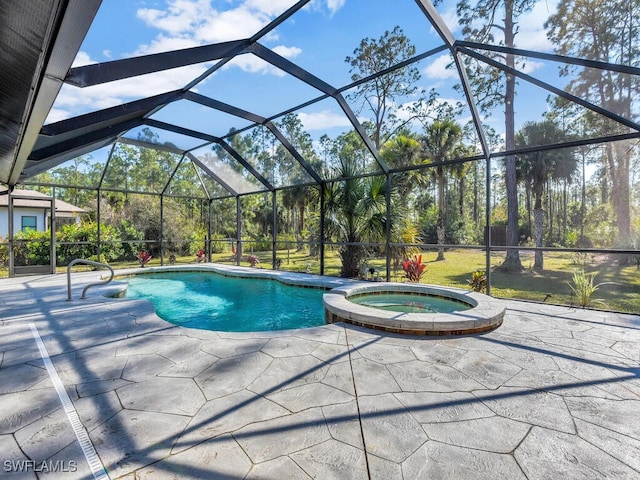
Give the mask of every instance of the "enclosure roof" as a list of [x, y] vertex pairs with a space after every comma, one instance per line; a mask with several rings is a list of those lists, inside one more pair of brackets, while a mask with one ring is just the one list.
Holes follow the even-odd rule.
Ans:
[[97, 10], [101, 1], [90, 0], [79, 2], [69, 2], [61, 0], [40, 0], [36, 2], [17, 0], [0, 1], [0, 29], [1, 33], [0, 81], [0, 182], [13, 185], [18, 181], [37, 141], [42, 127]]
[[[429, 0], [328, 2], [311, 0], [270, 2], [192, 2], [190, 9], [176, 11], [187, 3], [166, 0], [165, 9], [139, 8], [131, 16], [133, 1], [121, 6], [119, 2], [46, 0], [33, 1], [7, 0], [0, 2], [1, 42], [0, 81], [0, 183], [15, 185], [74, 158], [102, 149], [122, 140], [169, 150], [192, 159], [231, 195], [285, 187], [232, 145], [238, 134], [258, 131], [285, 150], [295, 164], [297, 183], [323, 182], [323, 174], [282, 127], [286, 114], [297, 114], [306, 128], [319, 133], [355, 131], [381, 173], [392, 171], [365, 126], [374, 118], [357, 99], [357, 89], [404, 67], [415, 66], [422, 76], [414, 91], [434, 89], [440, 101], [461, 104], [458, 120], [470, 122], [480, 156], [509, 154], [504, 146], [496, 151], [487, 137], [500, 123], [499, 114], [487, 115], [478, 107], [483, 94], [470, 81], [478, 64], [498, 75], [517, 77], [520, 91], [518, 110], [521, 120], [541, 120], [549, 97], [561, 99], [619, 126], [602, 134], [605, 140], [640, 137], [636, 114], [613, 110], [608, 106], [570, 92], [560, 71], [611, 71], [630, 79], [630, 88], [637, 88], [640, 70], [634, 62], [561, 56], [559, 46], [546, 40], [536, 43], [525, 33], [516, 38], [528, 48], [506, 47], [504, 40], [490, 37], [483, 44], [463, 33], [453, 1], [441, 1], [436, 8]], [[361, 39], [375, 39], [399, 26], [416, 48], [414, 55], [357, 77], [346, 58], [354, 55]], [[390, 108], [398, 119], [410, 111], [411, 98], [396, 98]], [[214, 147], [230, 158], [225, 164], [204, 154]], [[545, 18], [539, 15], [540, 35], [549, 11], [547, 2], [539, 1], [534, 6], [547, 5]], [[187, 12], [200, 8], [204, 9], [186, 23]], [[522, 19], [517, 28], [527, 29], [532, 19]], [[143, 129], [154, 133], [154, 140], [143, 139]], [[329, 118], [323, 130], [317, 130], [317, 122]], [[145, 27], [150, 33], [148, 37], [135, 36]], [[529, 118], [523, 112], [538, 108]], [[492, 19], [476, 18], [479, 25]], [[243, 178], [233, 178], [243, 168]], [[112, 9], [123, 9], [119, 18]], [[250, 10], [253, 16], [240, 17]]]

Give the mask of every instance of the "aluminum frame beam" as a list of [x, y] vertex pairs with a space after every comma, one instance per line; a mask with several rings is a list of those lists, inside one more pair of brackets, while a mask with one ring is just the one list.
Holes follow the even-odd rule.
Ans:
[[[125, 120], [114, 124], [110, 124], [100, 129], [94, 130], [79, 136], [66, 139], [41, 148], [33, 151], [29, 159], [38, 162], [54, 156], [71, 155], [79, 146], [103, 141], [113, 141], [123, 133], [131, 129], [144, 124], [144, 119], [141, 117]], [[61, 161], [65, 161], [74, 156], [68, 156]]]
[[318, 174], [304, 159], [282, 134], [273, 123], [267, 120], [266, 118], [253, 113], [193, 92], [188, 92], [184, 98], [215, 109], [253, 122], [257, 125], [264, 125], [276, 136], [281, 143], [307, 172], [312, 178], [318, 182], [323, 181]]
[[[269, 23], [248, 39], [248, 40], [251, 45], [272, 31], [298, 11], [308, 4], [312, 0], [300, 0], [275, 19]], [[195, 86], [228, 63], [233, 57], [226, 57], [207, 70], [207, 71], [187, 84], [183, 89], [185, 91], [189, 90]]]
[[204, 171], [209, 175], [235, 198], [239, 198], [239, 193], [235, 190], [229, 185], [207, 166], [200, 161], [196, 156], [189, 152], [187, 152], [186, 155], [191, 161], [193, 164], [197, 165]]
[[[145, 119], [144, 122], [147, 125], [185, 135], [198, 138], [205, 140], [209, 143], [215, 143], [220, 145], [252, 175], [270, 191], [274, 190], [274, 187], [250, 164], [230, 146], [223, 140], [218, 137], [171, 124], [151, 119]], [[155, 144], [149, 144], [150, 147]]]
[[[364, 130], [351, 108], [336, 88], [330, 85], [297, 65], [274, 52], [256, 43], [250, 48], [251, 52], [267, 62], [291, 75], [336, 100], [359, 135], [383, 171], [388, 174], [389, 169], [388, 165], [384, 161]], [[383, 74], [372, 76], [372, 78], [377, 78]], [[315, 173], [314, 178], [321, 178]]]
[[235, 56], [250, 45], [249, 40], [245, 39], [176, 50], [141, 56], [71, 68], [64, 82], [82, 88], [147, 74]]
[[41, 132], [41, 137], [52, 137], [84, 129], [89, 129], [93, 126], [101, 124], [108, 124], [130, 118], [143, 117], [151, 112], [159, 106], [168, 104], [182, 98], [183, 94], [180, 90], [175, 90], [169, 92], [154, 96], [141, 99], [74, 117], [54, 123], [43, 126]]
[[223, 102], [205, 96], [200, 94], [189, 91], [184, 93], [184, 99], [197, 103], [234, 116], [248, 120], [257, 124], [263, 124], [268, 120], [264, 117]]
[[567, 92], [529, 75], [494, 60], [486, 56], [465, 47], [460, 47], [459, 51], [490, 65], [509, 74], [525, 80], [530, 83], [572, 102], [619, 123], [633, 130], [640, 131], [640, 124], [632, 121]]
[[499, 45], [481, 44], [474, 42], [457, 40], [454, 44], [458, 47], [464, 47], [472, 49], [478, 49], [500, 53], [511, 54], [518, 56], [531, 57], [555, 62], [581, 66], [591, 68], [614, 71], [621, 73], [633, 75], [640, 75], [640, 68], [628, 65], [617, 64], [574, 57], [569, 57], [561, 55], [503, 46]]

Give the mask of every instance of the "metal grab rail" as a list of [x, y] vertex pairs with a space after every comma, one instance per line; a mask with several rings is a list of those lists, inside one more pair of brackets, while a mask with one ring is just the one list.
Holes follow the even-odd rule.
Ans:
[[113, 279], [114, 275], [114, 271], [112, 267], [106, 264], [89, 260], [83, 259], [75, 259], [68, 264], [67, 269], [67, 285], [68, 301], [72, 299], [71, 288], [71, 267], [76, 264], [83, 263], [95, 266], [104, 267], [108, 268], [110, 271], [110, 277], [106, 280], [91, 283], [86, 286], [85, 287], [82, 292], [81, 298], [84, 299], [86, 295], [86, 291], [93, 286], [102, 285], [110, 283]]

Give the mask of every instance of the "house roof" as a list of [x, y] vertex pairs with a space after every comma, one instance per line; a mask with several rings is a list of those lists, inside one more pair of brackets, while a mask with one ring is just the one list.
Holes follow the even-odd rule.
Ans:
[[[52, 197], [41, 192], [29, 190], [14, 189], [11, 195], [22, 197], [31, 197], [29, 198], [16, 198], [14, 201], [14, 207], [49, 209], [51, 205], [50, 201]], [[88, 212], [86, 210], [74, 205], [59, 199], [55, 199], [56, 214], [83, 214]], [[0, 207], [8, 207], [8, 196], [6, 187], [0, 187]]]

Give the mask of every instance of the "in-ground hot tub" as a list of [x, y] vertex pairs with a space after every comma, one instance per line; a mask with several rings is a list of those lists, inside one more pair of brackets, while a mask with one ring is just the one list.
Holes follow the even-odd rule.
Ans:
[[[496, 329], [502, 322], [506, 306], [500, 301], [481, 293], [455, 288], [420, 284], [398, 283], [361, 284], [336, 288], [323, 295], [326, 323], [345, 322], [361, 326], [397, 333], [421, 335], [448, 335], [478, 333]], [[445, 301], [442, 309], [438, 304], [441, 300]], [[375, 296], [380, 296], [381, 302], [376, 302]], [[425, 301], [420, 301], [420, 297], [424, 297]]]

